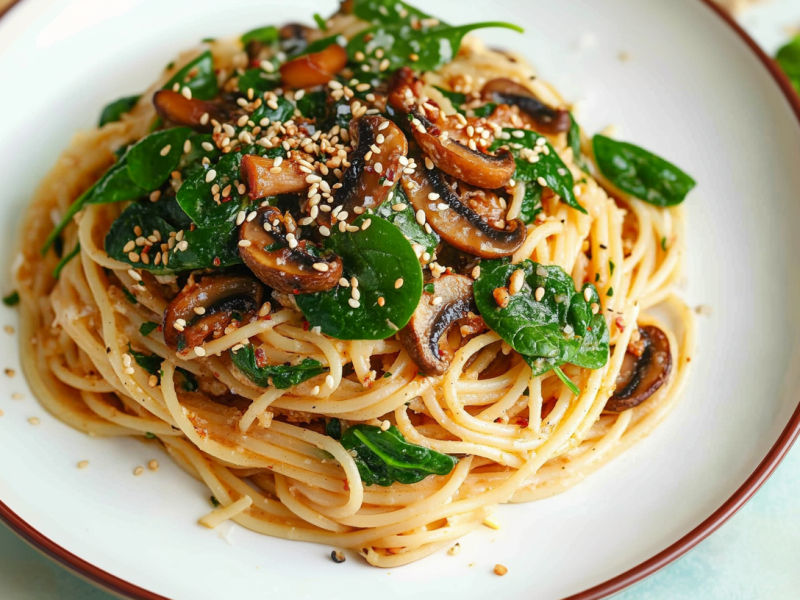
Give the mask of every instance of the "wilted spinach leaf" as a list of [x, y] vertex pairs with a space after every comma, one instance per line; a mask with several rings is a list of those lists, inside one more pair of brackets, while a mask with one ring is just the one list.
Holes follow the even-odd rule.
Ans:
[[696, 184], [695, 180], [671, 163], [633, 144], [622, 142], [600, 135], [595, 135], [593, 141], [596, 162], [601, 172], [617, 187], [641, 200], [660, 207], [674, 206], [681, 203]]
[[217, 96], [219, 91], [211, 52], [207, 50], [188, 63], [180, 70], [164, 85], [162, 89], [173, 89], [176, 83], [182, 88], [187, 86], [191, 91], [193, 97], [203, 100], [208, 100]]
[[347, 429], [341, 437], [341, 443], [344, 448], [356, 451], [355, 461], [363, 482], [367, 485], [377, 484], [386, 487], [395, 482], [406, 484], [416, 483], [433, 474], [440, 475], [448, 475], [457, 463], [455, 458], [406, 441], [401, 432], [394, 425], [385, 431], [378, 427], [360, 424]]
[[158, 329], [159, 324], [150, 322], [143, 322], [139, 329], [140, 334], [146, 337], [155, 330]]
[[186, 127], [178, 127], [155, 132], [143, 138], [129, 149], [127, 156], [128, 173], [134, 184], [148, 191], [155, 190], [164, 182], [177, 167], [183, 152], [184, 143], [191, 137], [192, 130]]
[[273, 25], [263, 26], [249, 31], [242, 35], [240, 39], [243, 45], [247, 44], [254, 41], [268, 45], [277, 42], [279, 38], [279, 30]]
[[294, 365], [267, 365], [259, 368], [256, 360], [255, 351], [252, 345], [247, 345], [237, 351], [229, 351], [232, 362], [246, 377], [261, 387], [267, 387], [272, 386], [279, 389], [287, 389], [297, 385], [313, 377], [328, 371], [328, 367], [323, 367], [319, 361], [306, 357], [301, 363]]
[[[427, 252], [433, 253], [440, 241], [439, 235], [432, 231], [429, 235], [417, 221], [415, 214], [401, 185], [396, 185], [394, 191], [394, 196], [392, 200], [383, 203], [377, 210], [377, 215], [385, 219], [396, 226], [402, 233], [406, 237], [413, 243], [419, 244], [425, 247]], [[391, 207], [397, 204], [404, 204], [407, 206], [401, 211], [396, 211]]]
[[136, 104], [141, 97], [140, 95], [126, 97], [120, 98], [106, 105], [102, 110], [98, 124], [98, 127], [103, 127], [105, 124], [121, 120], [122, 115], [130, 111]]
[[[232, 152], [225, 155], [215, 164], [193, 170], [183, 183], [177, 195], [177, 202], [188, 216], [200, 227], [214, 227], [226, 221], [232, 220], [248, 201], [246, 194], [240, 194], [234, 181], [244, 181], [240, 175], [240, 166], [243, 155], [241, 152]], [[227, 196], [221, 197], [219, 203], [215, 201], [212, 189], [215, 185], [219, 186], [220, 194], [230, 186], [230, 190]], [[215, 173], [214, 180], [206, 181], [208, 174], [212, 169]]]

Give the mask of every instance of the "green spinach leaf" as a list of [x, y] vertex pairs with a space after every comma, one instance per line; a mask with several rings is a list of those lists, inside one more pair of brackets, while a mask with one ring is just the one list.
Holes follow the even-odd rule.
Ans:
[[528, 182], [524, 184], [526, 185], [525, 192], [520, 210], [519, 217], [525, 224], [531, 224], [535, 221], [536, 217], [543, 209], [541, 198], [542, 194], [542, 187], [534, 182]]
[[776, 60], [778, 64], [787, 76], [799, 94], [800, 92], [800, 34], [788, 43], [780, 48], [776, 55]]
[[132, 348], [129, 343], [129, 353], [140, 367], [150, 374], [158, 376], [164, 358], [154, 354], [150, 355], [135, 351]]
[[259, 42], [267, 45], [275, 43], [279, 40], [279, 30], [273, 24], [248, 31], [239, 38], [244, 46], [250, 42]]
[[191, 91], [194, 98], [205, 100], [209, 100], [217, 96], [219, 92], [218, 85], [211, 52], [206, 50], [187, 64], [180, 70], [164, 85], [162, 89], [173, 89], [176, 84], [181, 88], [188, 87]]
[[[324, 245], [340, 256], [344, 264], [344, 277], [357, 279], [360, 297], [356, 308], [351, 304], [353, 288], [340, 286], [324, 292], [301, 294], [295, 297], [298, 306], [312, 326], [319, 326], [324, 333], [338, 339], [349, 340], [384, 339], [393, 335], [407, 324], [418, 304], [422, 293], [422, 273], [419, 261], [410, 244], [397, 227], [376, 215], [362, 215], [352, 223], [358, 227], [369, 218], [371, 223], [367, 229], [342, 233], [336, 228]], [[403, 286], [395, 289], [395, 281], [403, 279]], [[384, 299], [384, 306], [377, 305], [380, 297]]]
[[[391, 202], [387, 201], [378, 207], [377, 215], [395, 225], [410, 242], [423, 245], [428, 253], [433, 253], [440, 241], [439, 235], [432, 231], [430, 234], [417, 222], [415, 214], [401, 185], [397, 185], [394, 189], [394, 196]], [[398, 204], [406, 204], [405, 208], [399, 212], [391, 207]]]
[[367, 485], [375, 484], [386, 487], [395, 482], [406, 484], [416, 483], [433, 474], [448, 475], [458, 462], [455, 458], [406, 441], [401, 432], [394, 425], [385, 431], [378, 427], [360, 424], [347, 429], [341, 437], [341, 445], [348, 450], [355, 451], [355, 461], [363, 482]]
[[158, 131], [150, 134], [132, 146], [127, 154], [128, 173], [134, 184], [146, 190], [151, 191], [156, 189], [167, 180], [170, 175], [178, 166], [186, 140], [190, 138], [193, 131], [185, 126]]
[[513, 129], [503, 129], [511, 137], [507, 140], [497, 138], [490, 148], [494, 151], [503, 146], [509, 147], [516, 160], [516, 170], [513, 178], [520, 181], [541, 183], [540, 178], [559, 196], [562, 202], [581, 212], [586, 213], [585, 209], [580, 205], [574, 195], [574, 180], [571, 173], [554, 148], [547, 142], [546, 138], [533, 131]]
[[256, 352], [252, 345], [248, 344], [236, 351], [229, 351], [232, 362], [246, 377], [261, 387], [275, 387], [279, 389], [287, 389], [328, 371], [328, 367], [323, 367], [319, 361], [306, 357], [301, 363], [294, 365], [268, 365], [260, 367], [257, 365]]
[[68, 263], [80, 253], [80, 243], [78, 242], [74, 248], [67, 254], [63, 256], [55, 268], [52, 274], [55, 279], [59, 278], [61, 272], [66, 265]]
[[494, 112], [498, 104], [489, 102], [483, 105], [472, 110], [473, 115], [479, 118], [484, 117], [488, 117]]
[[327, 108], [326, 104], [327, 96], [324, 91], [318, 91], [316, 92], [306, 92], [303, 97], [296, 101], [297, 108], [303, 117], [320, 122], [324, 119], [327, 113]]
[[[177, 195], [177, 201], [185, 213], [200, 227], [214, 227], [226, 221], [231, 221], [248, 201], [246, 194], [240, 194], [235, 182], [244, 181], [240, 175], [240, 166], [243, 156], [241, 152], [233, 152], [224, 155], [216, 164], [194, 170], [183, 183]], [[216, 202], [211, 189], [219, 185], [220, 200]], [[212, 170], [215, 174], [214, 178], [207, 181]], [[228, 191], [228, 195], [222, 195], [224, 191]]]
[[18, 305], [20, 301], [20, 297], [18, 291], [15, 291], [8, 295], [2, 298], [2, 302], [7, 306], [12, 307]]
[[141, 97], [140, 95], [126, 97], [120, 98], [106, 105], [102, 110], [98, 124], [98, 127], [102, 127], [106, 124], [121, 120], [122, 115], [130, 111], [137, 103]]
[[462, 107], [466, 102], [467, 98], [465, 94], [448, 90], [438, 86], [434, 86], [443, 96], [449, 99], [454, 109], [461, 114], [466, 114]]
[[593, 139], [593, 147], [598, 168], [606, 178], [619, 188], [639, 199], [659, 207], [673, 206], [681, 203], [696, 184], [695, 180], [671, 163], [633, 144], [618, 141], [602, 135], [595, 135]]
[[248, 69], [239, 77], [238, 83], [239, 91], [244, 94], [250, 89], [253, 89], [255, 93], [260, 94], [264, 92], [273, 90], [280, 86], [281, 79], [277, 68], [272, 72], [268, 72], [259, 67]]
[[148, 322], [143, 322], [139, 329], [140, 334], [146, 337], [160, 326], [156, 323]]
[[[474, 293], [477, 306], [487, 325], [501, 337], [528, 362], [536, 376], [568, 362], [590, 369], [601, 368], [608, 360], [609, 338], [607, 325], [602, 315], [592, 313], [591, 305], [600, 301], [593, 284], [585, 284], [581, 291], [577, 293], [573, 279], [559, 266], [543, 266], [528, 260], [512, 266], [507, 260], [481, 262], [481, 276], [474, 282]], [[511, 296], [507, 307], [501, 308], [494, 299], [493, 292], [496, 288], [507, 286], [511, 276], [518, 268], [525, 272], [525, 282], [520, 292]], [[545, 291], [540, 301], [535, 300], [535, 291], [541, 287]]]

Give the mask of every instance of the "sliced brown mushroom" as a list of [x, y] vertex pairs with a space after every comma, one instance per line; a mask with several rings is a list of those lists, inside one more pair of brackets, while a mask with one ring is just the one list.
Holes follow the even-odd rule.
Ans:
[[[210, 122], [211, 119], [224, 120], [224, 111], [216, 104], [196, 99], [190, 99], [172, 90], [158, 90], [153, 97], [153, 101], [156, 111], [162, 119], [173, 124], [190, 127], [200, 130], [211, 130], [213, 126]], [[202, 118], [207, 114], [208, 118]]]
[[[309, 174], [301, 170], [301, 166], [297, 161], [280, 159], [280, 164], [276, 167], [276, 159], [261, 157], [254, 155], [245, 155], [241, 163], [241, 173], [246, 182], [249, 197], [254, 200], [266, 197], [289, 193], [297, 193], [305, 191], [310, 185], [305, 181]], [[272, 171], [277, 168], [277, 172]]]
[[671, 371], [672, 361], [669, 340], [662, 330], [654, 326], [639, 327], [639, 339], [637, 343], [629, 345], [618, 377], [615, 391], [606, 404], [605, 410], [613, 412], [621, 412], [639, 405], [659, 389], [667, 380]]
[[[480, 317], [475, 316], [476, 308], [472, 288], [472, 280], [467, 277], [453, 274], [443, 276], [431, 282], [434, 286], [434, 293], [424, 293], [417, 308], [408, 324], [399, 333], [399, 339], [408, 352], [412, 359], [425, 374], [432, 375], [444, 374], [453, 358], [453, 351], [447, 343], [447, 333], [452, 325], [460, 321], [469, 320], [470, 333], [474, 333], [485, 328]], [[436, 298], [442, 299], [433, 303]]]
[[499, 78], [488, 81], [483, 87], [481, 93], [483, 99], [488, 102], [517, 106], [519, 110], [533, 120], [532, 126], [543, 134], [554, 134], [569, 130], [571, 126], [571, 118], [569, 112], [563, 109], [555, 109], [544, 104], [527, 88], [507, 78]]
[[259, 279], [278, 292], [289, 294], [310, 293], [326, 290], [335, 286], [341, 276], [343, 266], [341, 258], [333, 253], [322, 251], [305, 240], [296, 240], [293, 235], [297, 230], [291, 217], [287, 218], [275, 207], [268, 206], [259, 209], [255, 218], [241, 224], [239, 231], [240, 241], [239, 252], [244, 262]]
[[302, 55], [281, 65], [279, 69], [284, 87], [291, 89], [302, 89], [326, 84], [332, 79], [344, 68], [347, 62], [347, 53], [345, 49], [337, 44], [333, 43], [319, 52]]
[[[381, 116], [368, 116], [350, 121], [350, 133], [355, 149], [348, 158], [350, 165], [345, 171], [339, 188], [335, 189], [333, 206], [342, 208], [337, 211], [336, 219], [351, 222], [368, 209], [376, 209], [384, 201], [403, 168], [399, 162], [408, 153], [408, 144], [405, 136], [397, 125]], [[317, 220], [321, 224], [330, 226], [332, 212], [321, 212]]]
[[493, 189], [506, 185], [512, 177], [516, 167], [514, 159], [506, 149], [495, 155], [486, 154], [478, 150], [474, 150], [449, 136], [446, 123], [441, 112], [436, 107], [426, 113], [417, 103], [419, 83], [408, 68], [402, 68], [394, 75], [390, 85], [389, 103], [394, 110], [407, 117], [411, 121], [409, 127], [414, 139], [420, 147], [439, 169], [450, 175], [477, 187]]
[[253, 277], [237, 276], [213, 276], [188, 284], [168, 306], [164, 314], [162, 326], [165, 342], [171, 349], [180, 351], [201, 345], [208, 337], [220, 337], [233, 320], [242, 322], [256, 313], [262, 305], [264, 294], [264, 286]]
[[[422, 210], [425, 214], [425, 220], [446, 242], [459, 249], [481, 258], [494, 259], [512, 255], [524, 242], [527, 236], [527, 230], [523, 222], [518, 219], [508, 222], [503, 219], [504, 211], [499, 211], [499, 199], [496, 192], [489, 190], [479, 190], [457, 181], [449, 183], [438, 169], [419, 166], [413, 172], [404, 174], [402, 180], [403, 188], [415, 212]], [[423, 159], [416, 157], [418, 163]]]

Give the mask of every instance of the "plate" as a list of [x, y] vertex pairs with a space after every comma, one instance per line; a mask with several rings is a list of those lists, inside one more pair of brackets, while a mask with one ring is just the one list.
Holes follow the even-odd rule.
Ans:
[[[104, 587], [133, 598], [189, 599], [244, 595], [360, 600], [383, 596], [437, 598], [601, 598], [639, 580], [689, 550], [734, 513], [768, 477], [800, 430], [797, 390], [800, 373], [800, 283], [797, 269], [800, 241], [791, 223], [799, 222], [800, 106], [784, 81], [745, 35], [702, 0], [573, 0], [569, 2], [494, 0], [488, 15], [486, 2], [455, 0], [429, 0], [424, 9], [453, 23], [504, 19], [527, 27], [525, 36], [490, 30], [481, 33], [490, 44], [524, 52], [548, 81], [581, 107], [581, 122], [590, 133], [615, 124], [621, 135], [679, 163], [699, 181], [687, 201], [688, 237], [686, 299], [714, 308], [700, 323], [700, 344], [687, 392], [669, 417], [645, 440], [565, 494], [531, 504], [500, 507], [501, 531], [482, 529], [462, 540], [462, 552], [454, 558], [443, 552], [409, 566], [388, 571], [371, 568], [353, 557], [342, 565], [328, 560], [330, 548], [267, 538], [230, 524], [210, 532], [195, 523], [208, 509], [208, 490], [177, 468], [153, 443], [89, 438], [56, 421], [35, 402], [20, 375], [2, 380], [0, 431], [0, 516], [26, 539], [57, 560]], [[91, 127], [105, 102], [143, 89], [177, 52], [208, 36], [233, 35], [261, 24], [300, 20], [336, 9], [333, 1], [172, 0], [24, 0], [0, 21], [0, 75], [5, 91], [0, 98], [0, 164], [2, 264], [13, 264], [12, 238], [31, 191], [77, 129]], [[0, 366], [19, 370], [14, 337], [1, 331]], [[156, 457], [159, 471], [134, 478], [133, 469]], [[15, 326], [15, 311], [0, 306], [1, 324]], [[508, 566], [509, 574], [500, 579], [491, 572], [496, 562]], [[75, 468], [80, 460], [90, 460], [88, 469]]]

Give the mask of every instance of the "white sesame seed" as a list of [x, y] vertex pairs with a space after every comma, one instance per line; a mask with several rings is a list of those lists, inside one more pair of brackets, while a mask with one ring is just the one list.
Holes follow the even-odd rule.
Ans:
[[168, 144], [161, 149], [160, 154], [163, 157], [170, 153], [171, 147], [172, 146]]
[[328, 82], [329, 89], [330, 88], [335, 90], [342, 89], [342, 86], [343, 87], [341, 83], [336, 80], [332, 80]]
[[544, 296], [545, 290], [543, 287], [538, 287], [535, 292], [535, 298], [537, 302], [542, 300], [543, 296]]
[[133, 279], [138, 282], [138, 281], [142, 281], [142, 277], [141, 276], [137, 271], [133, 269], [129, 269], [128, 271], [128, 275]]
[[319, 232], [323, 237], [327, 237], [330, 236], [330, 229], [324, 225], [319, 227]]
[[424, 210], [420, 209], [416, 212], [416, 220], [420, 226], [424, 225], [426, 221], [426, 216]]
[[360, 292], [358, 288], [352, 288], [351, 291], [351, 295], [352, 299], [356, 300], [360, 300]]
[[428, 194], [428, 199], [432, 201], [434, 201], [440, 198], [440, 196], [438, 193], [432, 192]]
[[197, 356], [202, 357], [206, 355], [206, 351], [205, 350], [202, 346], [194, 347], [194, 351]]
[[315, 263], [312, 265], [314, 269], [320, 272], [327, 272], [329, 271], [329, 267], [330, 266], [325, 263]]
[[367, 219], [362, 223], [361, 228], [362, 230], [366, 230], [371, 224], [371, 219]]
[[521, 289], [524, 282], [524, 270], [520, 269], [515, 270], [510, 279], [509, 290], [509, 295], [514, 295], [518, 293]]
[[359, 283], [356, 277], [351, 277], [350, 282], [352, 287], [358, 287], [359, 285]]
[[360, 303], [357, 299], [349, 298], [348, 303], [351, 307], [355, 309], [360, 307]]
[[381, 174], [383, 170], [383, 167], [381, 163], [380, 162], [376, 162], [373, 168], [379, 174]]
[[251, 242], [248, 240], [241, 240], [238, 242], [238, 246], [241, 247], [247, 247], [251, 246]]
[[523, 138], [525, 134], [524, 133], [524, 132], [520, 130], [516, 130], [512, 132], [511, 135], [516, 138]]
[[212, 181], [216, 178], [216, 172], [214, 169], [210, 169], [207, 173], [205, 179], [206, 183], [210, 183]]
[[236, 225], [239, 226], [243, 223], [246, 217], [246, 214], [244, 210], [241, 210], [237, 215], [236, 221]]
[[543, 177], [541, 176], [537, 178], [537, 182], [540, 186], [545, 187], [548, 185], [546, 179]]
[[201, 315], [205, 314], [206, 313], [206, 309], [204, 307], [198, 306], [193, 309], [196, 314]]
[[247, 222], [252, 222], [256, 217], [258, 213], [256, 212], [258, 211], [253, 211], [249, 213], [246, 218]]
[[343, 278], [340, 278], [338, 282], [340, 286], [345, 287], [350, 287], [350, 283], [346, 278], [342, 277]]

